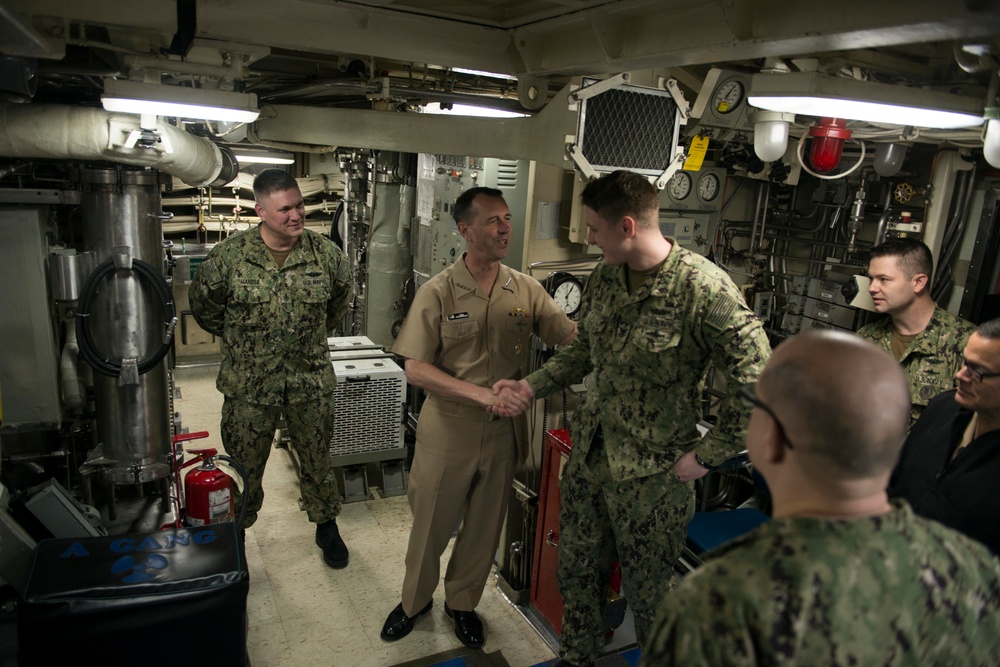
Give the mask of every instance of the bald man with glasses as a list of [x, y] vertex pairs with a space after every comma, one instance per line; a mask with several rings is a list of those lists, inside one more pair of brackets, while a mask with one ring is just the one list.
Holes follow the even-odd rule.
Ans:
[[962, 365], [955, 375], [958, 389], [940, 394], [931, 401], [911, 431], [890, 482], [889, 495], [906, 499], [917, 514], [936, 520], [986, 544], [994, 553], [1000, 555], [1000, 318], [979, 325], [964, 348]]
[[814, 330], [791, 338], [777, 347], [756, 384], [744, 386], [740, 394], [753, 407], [745, 440], [750, 459], [768, 483], [773, 501], [773, 519], [714, 551], [663, 600], [639, 667], [749, 665], [792, 666], [819, 665], [995, 665], [1000, 643], [1000, 564], [987, 548], [956, 531], [916, 515], [903, 500], [890, 501], [885, 489], [908, 426], [910, 405], [906, 374], [891, 355], [850, 333]]

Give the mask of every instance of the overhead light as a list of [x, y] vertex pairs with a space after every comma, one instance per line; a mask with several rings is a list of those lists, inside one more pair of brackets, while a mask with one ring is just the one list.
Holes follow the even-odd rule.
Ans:
[[987, 162], [995, 168], [1000, 168], [1000, 119], [994, 118], [987, 119], [987, 125], [984, 136], [984, 156]]
[[105, 78], [102, 105], [107, 111], [183, 118], [238, 122], [254, 122], [259, 115], [256, 95], [207, 89], [198, 89], [173, 85], [154, 84], [125, 80]]
[[280, 165], [293, 164], [295, 160], [292, 153], [285, 151], [259, 146], [236, 144], [229, 144], [227, 145], [233, 153], [240, 165], [249, 164], [275, 164]]
[[875, 151], [873, 165], [874, 170], [879, 176], [886, 177], [890, 177], [895, 175], [901, 170], [907, 151], [907, 146], [901, 143], [888, 142], [878, 143]]
[[764, 162], [773, 162], [782, 158], [786, 152], [789, 133], [789, 124], [796, 119], [793, 113], [760, 110], [752, 113], [750, 119], [754, 124], [754, 153]]
[[451, 109], [442, 109], [440, 103], [435, 103], [426, 104], [423, 109], [424, 113], [437, 114], [443, 114], [457, 116], [489, 117], [496, 118], [506, 118], [525, 117], [529, 114], [523, 114], [500, 109], [472, 105], [456, 104], [451, 105]]
[[751, 105], [761, 109], [822, 117], [829, 117], [906, 126], [946, 129], [980, 126], [983, 122], [983, 104], [981, 99], [973, 98], [898, 85], [891, 85], [840, 77], [829, 76], [816, 72], [801, 72], [778, 74], [754, 74], [748, 99]]

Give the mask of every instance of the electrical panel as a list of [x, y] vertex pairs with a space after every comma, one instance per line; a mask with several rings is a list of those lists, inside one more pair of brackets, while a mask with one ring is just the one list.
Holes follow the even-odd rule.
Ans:
[[465, 190], [479, 186], [495, 188], [501, 191], [511, 211], [511, 233], [508, 254], [503, 264], [522, 271], [525, 244], [524, 233], [528, 214], [528, 195], [530, 161], [437, 154], [420, 154], [417, 187], [418, 219], [411, 229], [411, 241], [414, 254], [414, 270], [417, 288], [427, 280], [455, 262], [465, 250], [465, 243], [453, 218], [453, 210], [456, 199]]
[[841, 288], [849, 276], [837, 274], [830, 274], [824, 278], [797, 276], [792, 279], [785, 310], [781, 324], [781, 330], [790, 335], [812, 328], [840, 329], [853, 331], [857, 328], [859, 320], [858, 310], [848, 305], [841, 292]]

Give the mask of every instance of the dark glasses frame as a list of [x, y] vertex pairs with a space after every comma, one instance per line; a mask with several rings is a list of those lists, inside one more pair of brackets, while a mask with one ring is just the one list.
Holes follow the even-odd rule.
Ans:
[[748, 383], [740, 386], [738, 390], [739, 396], [747, 403], [752, 406], [759, 408], [770, 416], [776, 424], [789, 450], [793, 450], [794, 446], [789, 439], [786, 431], [782, 423], [772, 409], [758, 398], [756, 394], [756, 383]]

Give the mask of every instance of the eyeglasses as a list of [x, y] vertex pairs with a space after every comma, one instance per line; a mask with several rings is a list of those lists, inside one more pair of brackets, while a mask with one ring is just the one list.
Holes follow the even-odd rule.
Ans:
[[739, 387], [738, 391], [739, 395], [748, 405], [756, 407], [764, 411], [774, 420], [778, 427], [780, 433], [784, 439], [789, 450], [794, 449], [781, 422], [771, 408], [759, 400], [756, 395], [756, 383], [748, 383]]
[[1000, 372], [992, 373], [994, 372], [985, 372], [977, 367], [969, 363], [969, 362], [964, 356], [962, 359], [963, 367], [967, 369], [970, 376], [977, 381], [981, 383], [985, 379], [995, 377], [1000, 377]]

